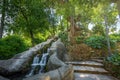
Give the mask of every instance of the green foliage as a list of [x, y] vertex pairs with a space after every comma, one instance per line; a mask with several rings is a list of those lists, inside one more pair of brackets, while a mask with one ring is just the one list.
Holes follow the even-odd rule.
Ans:
[[104, 28], [101, 24], [96, 24], [92, 29], [93, 34], [99, 35], [103, 35], [104, 36], [105, 35]]
[[29, 47], [24, 43], [23, 39], [18, 36], [10, 36], [6, 37], [2, 39], [0, 39], [0, 59], [8, 59], [15, 55], [16, 54], [21, 52], [27, 49]]
[[68, 33], [66, 32], [60, 32], [58, 35], [59, 39], [60, 37], [63, 43], [64, 42], [65, 45], [67, 45], [68, 41]]
[[110, 38], [116, 42], [120, 42], [120, 34], [112, 34], [111, 33]]
[[82, 42], [83, 42], [84, 36], [78, 36], [77, 38], [76, 36], [76, 41], [78, 44]]
[[106, 60], [116, 65], [120, 65], [120, 53], [115, 53], [110, 56], [108, 57], [107, 58]]
[[45, 5], [44, 1], [38, 0], [24, 0], [20, 1], [18, 0], [14, 0], [13, 3], [14, 4], [16, 9], [18, 9], [17, 12], [17, 13], [14, 18], [13, 23], [10, 25], [9, 30], [12, 31], [14, 31], [12, 32], [18, 34], [22, 35], [21, 34], [30, 38], [31, 38], [31, 42], [33, 46], [36, 43], [33, 43], [37, 40], [35, 38], [36, 34], [40, 33], [44, 33], [47, 30], [49, 30], [49, 25], [48, 18], [49, 12], [46, 12], [45, 10], [47, 7], [47, 5]]
[[40, 38], [35, 38], [34, 40], [35, 44], [38, 44], [44, 41], [44, 39]]
[[[103, 36], [92, 36], [88, 38], [85, 40], [85, 42], [86, 44], [93, 48], [99, 49], [106, 48], [107, 48], [107, 42], [105, 37]], [[111, 40], [110, 39], [111, 47], [114, 47], [115, 45], [115, 43]]]

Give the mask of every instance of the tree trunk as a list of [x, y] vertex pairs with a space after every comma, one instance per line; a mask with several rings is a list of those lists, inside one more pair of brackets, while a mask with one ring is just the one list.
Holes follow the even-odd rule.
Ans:
[[[29, 28], [28, 32], [30, 35], [32, 47], [33, 46], [35, 45], [34, 39], [34, 35], [33, 32], [31, 28]], [[30, 27], [29, 23], [28, 18], [25, 14], [25, 13], [20, 6], [20, 11], [26, 21], [28, 27], [29, 25]]]
[[64, 31], [63, 24], [62, 18], [60, 18], [60, 20], [61, 30]]
[[54, 18], [52, 24], [53, 36], [55, 36], [55, 24], [54, 26], [55, 23]]
[[4, 25], [5, 19], [5, 12], [6, 0], [3, 0], [2, 7], [2, 14], [1, 19], [0, 32], [0, 38], [2, 38], [3, 34]]
[[71, 33], [73, 37], [75, 33], [75, 29], [74, 26], [75, 28], [74, 16], [70, 16], [71, 26]]
[[30, 28], [29, 32], [31, 39], [32, 46], [34, 46], [35, 45], [33, 32]]
[[109, 36], [109, 29], [107, 19], [106, 15], [105, 17], [104, 15], [105, 21], [106, 33], [106, 37], [108, 49], [108, 56], [110, 56], [112, 54], [111, 49]]
[[117, 6], [119, 14], [119, 18], [120, 16], [120, 0], [117, 1]]
[[71, 29], [72, 36], [76, 35], [75, 34], [75, 7], [73, 6], [71, 6], [72, 12], [70, 16]]

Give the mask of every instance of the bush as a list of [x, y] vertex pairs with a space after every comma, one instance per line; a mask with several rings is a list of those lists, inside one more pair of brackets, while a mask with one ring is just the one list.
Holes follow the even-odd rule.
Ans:
[[40, 38], [35, 38], [34, 40], [35, 44], [38, 44], [44, 41], [44, 39]]
[[[107, 48], [107, 41], [105, 37], [103, 36], [92, 36], [90, 37], [85, 40], [85, 44], [86, 44], [91, 47], [94, 48], [98, 49]], [[116, 46], [115, 45], [114, 41], [110, 40], [110, 43], [112, 48]]]
[[84, 36], [78, 36], [77, 38], [76, 36], [76, 41], [78, 44], [83, 42], [84, 38]]
[[112, 76], [114, 76], [119, 79], [120, 79], [120, 53], [118, 52], [111, 55], [112, 56], [107, 57], [105, 62], [104, 63], [106, 69], [114, 75]]
[[112, 63], [116, 65], [120, 65], [120, 53], [115, 53], [110, 56], [106, 58], [108, 59], [106, 59], [107, 61]]
[[120, 42], [120, 34], [112, 34], [111, 33], [110, 38], [116, 42]]
[[0, 39], [0, 59], [8, 59], [15, 55], [16, 54], [22, 52], [28, 48], [28, 47], [25, 43], [23, 39], [18, 36], [14, 36], [16, 35], [12, 36], [9, 36], [2, 39]]
[[62, 41], [66, 46], [68, 43], [68, 33], [66, 32], [60, 32], [58, 35], [59, 39], [60, 37]]

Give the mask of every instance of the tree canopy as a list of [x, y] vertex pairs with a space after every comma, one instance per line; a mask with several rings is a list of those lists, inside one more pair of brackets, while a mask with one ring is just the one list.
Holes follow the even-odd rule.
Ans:
[[98, 33], [104, 32], [102, 35], [105, 34], [105, 16], [107, 20], [107, 26], [108, 26], [110, 31], [114, 31], [116, 28], [117, 18], [116, 18], [119, 14], [119, 0], [76, 0], [34, 0], [36, 1], [30, 0], [1, 0], [0, 6], [1, 22], [0, 31], [1, 39], [4, 34], [18, 34], [31, 39], [31, 43], [33, 44], [36, 42], [34, 42], [38, 37], [39, 36], [46, 36], [46, 38], [51, 35], [54, 35], [60, 31], [62, 31], [70, 28], [70, 24], [74, 23], [80, 25], [80, 27], [84, 27], [85, 31], [89, 33], [90, 32], [88, 28], [89, 26], [87, 25], [92, 24], [94, 25], [92, 32], [94, 35], [97, 31], [97, 34], [101, 35]]

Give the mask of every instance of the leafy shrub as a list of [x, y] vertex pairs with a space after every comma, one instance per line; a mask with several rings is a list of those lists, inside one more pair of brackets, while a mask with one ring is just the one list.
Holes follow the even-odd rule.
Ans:
[[59, 39], [60, 37], [62, 41], [66, 46], [68, 42], [68, 33], [66, 32], [60, 32], [58, 35]]
[[116, 65], [120, 65], [120, 53], [115, 53], [110, 56], [108, 57], [107, 58], [106, 60]]
[[44, 39], [40, 38], [35, 38], [34, 40], [35, 44], [38, 44], [44, 41]]
[[76, 36], [76, 41], [78, 44], [82, 42], [83, 42], [84, 37], [82, 36], [78, 36], [77, 38]]
[[[85, 40], [85, 44], [86, 44], [91, 47], [94, 48], [99, 49], [103, 48], [107, 48], [107, 41], [105, 37], [103, 36], [92, 36], [90, 37]], [[113, 48], [115, 45], [114, 41], [110, 40], [111, 47]]]
[[10, 36], [6, 37], [2, 39], [0, 39], [0, 59], [8, 59], [15, 55], [16, 54], [21, 52], [27, 49], [28, 47], [25, 43], [23, 39], [18, 36]]
[[112, 34], [111, 33], [110, 38], [116, 42], [120, 42], [120, 34]]

